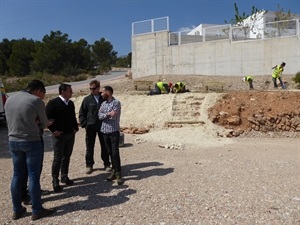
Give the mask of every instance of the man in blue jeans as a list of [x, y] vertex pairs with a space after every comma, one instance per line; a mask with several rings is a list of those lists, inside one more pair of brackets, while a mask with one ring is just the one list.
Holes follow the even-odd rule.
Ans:
[[13, 214], [12, 219], [16, 220], [22, 217], [26, 212], [26, 208], [22, 204], [22, 185], [24, 181], [24, 172], [27, 167], [29, 179], [29, 192], [32, 204], [32, 220], [36, 220], [49, 215], [56, 211], [53, 209], [47, 209], [43, 208], [41, 200], [40, 173], [43, 154], [43, 148], [40, 135], [40, 130], [39, 126], [45, 128], [48, 123], [44, 105], [39, 96], [41, 96], [46, 92], [44, 84], [38, 80], [34, 80], [28, 84], [26, 91], [21, 91], [9, 97], [5, 105], [5, 109], [7, 122], [9, 141], [9, 149], [11, 153], [13, 164], [13, 176], [11, 184], [11, 191], [13, 206]]

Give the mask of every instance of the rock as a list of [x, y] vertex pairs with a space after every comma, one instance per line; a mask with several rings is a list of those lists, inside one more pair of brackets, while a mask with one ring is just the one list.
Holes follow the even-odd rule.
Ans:
[[232, 116], [228, 118], [227, 117], [227, 121], [229, 125], [239, 126], [238, 125], [240, 124], [241, 120], [239, 116]]

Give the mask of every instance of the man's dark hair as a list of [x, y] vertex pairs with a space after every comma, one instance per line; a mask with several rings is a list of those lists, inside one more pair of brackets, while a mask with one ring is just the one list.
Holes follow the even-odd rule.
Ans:
[[282, 62], [281, 65], [284, 66], [287, 64], [284, 62]]
[[113, 94], [113, 88], [110, 86], [104, 86], [103, 89], [106, 89], [104, 90], [111, 92], [109, 93]]
[[92, 80], [92, 82], [91, 80], [89, 84], [90, 86], [95, 85], [97, 88], [100, 87], [100, 81], [96, 80]]
[[43, 82], [39, 80], [35, 80], [37, 79], [33, 80], [29, 83], [28, 83], [27, 87], [27, 91], [31, 92], [39, 90], [45, 93], [46, 93], [46, 90]]
[[66, 91], [68, 87], [72, 87], [70, 86], [72, 85], [63, 83], [61, 85], [60, 83], [59, 90], [59, 94], [63, 93], [62, 92], [62, 91]]

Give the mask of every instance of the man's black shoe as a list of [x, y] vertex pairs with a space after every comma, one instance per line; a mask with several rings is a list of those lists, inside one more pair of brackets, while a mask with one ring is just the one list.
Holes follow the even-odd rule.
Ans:
[[54, 192], [61, 192], [63, 188], [59, 185], [59, 180], [53, 180], [53, 188]]
[[32, 221], [38, 220], [39, 219], [50, 215], [54, 213], [55, 212], [57, 211], [54, 209], [42, 209], [39, 213], [35, 214], [32, 215]]
[[61, 179], [61, 183], [63, 183], [67, 185], [71, 185], [74, 184], [74, 181], [71, 180], [67, 177], [62, 177]]
[[31, 199], [29, 195], [30, 194], [26, 194], [22, 199], [23, 204], [26, 205], [31, 205], [32, 203], [31, 204]]
[[19, 212], [14, 212], [12, 218], [14, 220], [20, 219], [24, 214], [25, 216], [26, 211], [26, 208], [22, 206], [22, 210]]

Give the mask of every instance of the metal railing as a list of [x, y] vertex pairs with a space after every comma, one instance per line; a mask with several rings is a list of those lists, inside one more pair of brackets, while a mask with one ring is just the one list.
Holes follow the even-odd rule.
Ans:
[[[283, 21], [271, 22], [265, 24], [264, 31], [263, 36], [264, 34], [264, 38], [272, 38], [288, 36], [296, 36], [299, 32], [299, 20], [287, 20]], [[297, 29], [297, 24], [298, 26], [298, 32]]]
[[150, 33], [153, 33], [163, 31], [169, 31], [169, 17], [163, 17], [159, 18], [141, 21], [132, 23], [132, 36]]
[[250, 26], [242, 26], [222, 25], [206, 27], [199, 30], [195, 32], [194, 30], [188, 30], [177, 32], [169, 32], [169, 45], [177, 45], [200, 42], [222, 40], [227, 39], [232, 42], [239, 41], [248, 41], [262, 39], [296, 36], [300, 37], [300, 24], [299, 19], [294, 19], [292, 20], [280, 21], [264, 23], [256, 25]]
[[[255, 23], [248, 26], [233, 26], [229, 24], [223, 25], [217, 25], [204, 27], [195, 31], [194, 29], [176, 32], [169, 32], [169, 45], [177, 45], [201, 42], [210, 41], [222, 40], [227, 39], [232, 42], [241, 41], [248, 41], [260, 39], [276, 38], [280, 37], [297, 36], [300, 38], [300, 24], [299, 19], [295, 19], [289, 20], [270, 22], [264, 23]], [[162, 17], [153, 19], [136, 22], [132, 23], [132, 36], [140, 35], [164, 31], [169, 31], [169, 17]]]

